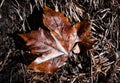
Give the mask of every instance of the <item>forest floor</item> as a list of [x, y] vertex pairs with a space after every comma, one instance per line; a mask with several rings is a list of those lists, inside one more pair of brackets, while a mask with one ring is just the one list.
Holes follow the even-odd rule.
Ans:
[[[120, 83], [120, 1], [118, 0], [85, 0], [52, 0], [0, 0], [0, 83], [54, 83]], [[93, 45], [93, 49], [89, 50], [88, 52], [84, 53], [77, 57], [80, 62], [82, 67], [80, 69], [78, 65], [79, 63], [75, 61], [74, 57], [70, 57], [66, 62], [66, 65], [60, 68], [54, 74], [48, 75], [43, 74], [45, 73], [38, 72], [34, 72], [34, 71], [29, 69], [27, 66], [30, 62], [30, 61], [34, 59], [33, 55], [26, 51], [25, 45], [23, 41], [18, 35], [20, 33], [24, 33], [29, 32], [33, 30], [37, 30], [40, 26], [40, 23], [42, 12], [41, 10], [43, 6], [43, 4], [46, 5], [54, 10], [58, 8], [58, 10], [68, 16], [71, 23], [75, 23], [78, 21], [84, 20], [85, 16], [89, 16], [91, 21], [91, 25], [92, 37], [98, 40], [98, 42]]]

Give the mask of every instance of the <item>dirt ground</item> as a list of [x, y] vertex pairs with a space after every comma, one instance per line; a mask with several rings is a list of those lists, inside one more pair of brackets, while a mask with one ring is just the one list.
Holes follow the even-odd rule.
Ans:
[[[120, 83], [120, 30], [120, 1], [118, 0], [85, 0], [0, 0], [0, 83]], [[29, 32], [32, 30], [37, 30], [43, 24], [41, 23], [43, 10], [42, 8], [43, 4], [55, 10], [58, 8], [58, 10], [68, 16], [70, 21], [74, 24], [75, 23], [82, 20], [87, 16], [89, 16], [91, 21], [91, 25], [92, 37], [99, 40], [98, 41], [95, 45], [94, 44], [93, 49], [92, 49], [85, 53], [80, 53], [77, 57], [77, 62], [74, 56], [71, 57], [67, 60], [66, 65], [58, 69], [55, 73], [50, 75], [46, 75], [42, 72], [34, 72], [34, 71], [27, 68], [27, 66], [30, 62], [36, 58], [37, 57], [29, 53], [26, 47], [24, 41], [17, 35], [20, 33], [24, 33]], [[82, 67], [79, 67], [79, 63], [80, 63]]]

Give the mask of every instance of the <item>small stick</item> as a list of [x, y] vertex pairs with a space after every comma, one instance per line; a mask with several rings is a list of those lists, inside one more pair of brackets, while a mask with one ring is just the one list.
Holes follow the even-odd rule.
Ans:
[[0, 71], [2, 70], [7, 61], [9, 56], [10, 56], [11, 52], [12, 52], [10, 48], [10, 50], [8, 52], [6, 57], [1, 66]]
[[5, 0], [2, 0], [1, 5], [0, 3], [0, 8], [1, 8]]

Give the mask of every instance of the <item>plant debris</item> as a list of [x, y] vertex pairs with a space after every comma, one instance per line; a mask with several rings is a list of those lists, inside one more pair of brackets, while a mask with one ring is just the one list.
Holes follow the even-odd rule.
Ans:
[[[0, 83], [15, 83], [19, 82], [24, 83], [35, 83], [39, 82], [46, 83], [102, 83], [119, 83], [120, 81], [120, 45], [120, 1], [118, 0], [62, 0], [1, 0], [0, 3]], [[58, 35], [59, 30], [55, 30], [56, 26], [55, 24], [54, 27], [50, 25], [52, 19], [48, 22], [44, 18], [47, 17], [51, 17], [51, 12], [48, 13], [48, 12], [44, 10], [44, 5], [45, 5], [50, 8], [50, 11], [57, 12], [59, 16], [60, 15], [62, 14], [63, 18], [59, 19], [64, 19], [65, 18], [66, 24], [72, 27], [76, 25], [82, 27], [87, 27], [83, 25], [87, 25], [86, 23], [89, 23], [89, 29], [87, 29], [89, 32], [91, 28], [91, 34], [89, 34], [84, 38], [84, 33], [85, 29], [78, 28], [78, 30], [77, 35], [81, 36], [81, 34], [82, 34], [84, 42], [74, 43], [74, 47], [78, 49], [78, 48], [81, 50], [77, 51], [74, 48], [70, 57], [69, 57], [63, 62], [67, 63], [56, 70], [51, 74], [44, 74], [44, 72], [37, 72], [27, 67], [27, 66], [39, 56], [43, 56], [39, 54], [38, 55], [31, 50], [29, 44], [27, 48], [24, 43], [29, 43], [23, 41], [18, 34], [26, 35], [35, 32], [39, 32], [40, 30], [51, 35], [51, 31], [55, 31]], [[94, 45], [83, 43], [88, 39], [84, 40], [86, 39], [88, 35], [90, 35], [88, 38], [97, 40]], [[87, 22], [83, 22], [88, 18]], [[78, 24], [78, 23], [82, 24], [82, 26]], [[31, 36], [27, 36], [28, 39]], [[91, 48], [92, 46], [92, 49], [88, 49]], [[55, 15], [54, 12], [53, 15]], [[68, 21], [66, 21], [67, 18]], [[43, 34], [46, 35], [48, 34]], [[80, 49], [83, 48], [85, 49]]]

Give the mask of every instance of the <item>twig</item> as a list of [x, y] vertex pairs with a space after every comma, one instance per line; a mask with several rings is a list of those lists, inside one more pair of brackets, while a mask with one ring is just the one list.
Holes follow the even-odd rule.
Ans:
[[10, 50], [12, 49], [10, 49], [7, 54], [7, 56], [6, 56], [4, 61], [3, 62], [1, 66], [0, 71], [3, 71], [1, 70], [5, 67], [4, 66], [6, 63], [12, 51]]
[[10, 83], [12, 83], [12, 78], [13, 74], [12, 76], [13, 71], [11, 69], [10, 76]]
[[1, 8], [5, 0], [2, 0], [1, 5], [0, 3], [0, 8]]
[[[26, 74], [25, 68], [23, 64], [21, 64], [22, 69], [25, 74]], [[24, 83], [26, 83], [25, 75], [23, 75], [24, 79], [23, 77], [24, 80]]]

